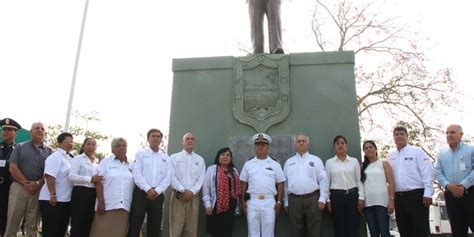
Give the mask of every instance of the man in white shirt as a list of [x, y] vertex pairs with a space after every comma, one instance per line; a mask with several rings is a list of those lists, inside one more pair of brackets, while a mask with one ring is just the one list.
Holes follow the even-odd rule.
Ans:
[[391, 150], [388, 155], [388, 160], [392, 166], [395, 182], [395, 209], [397, 225], [402, 237], [420, 237], [429, 236], [429, 207], [432, 202], [432, 197], [434, 190], [432, 182], [433, 180], [433, 168], [429, 158], [421, 148], [408, 145], [408, 133], [406, 127], [398, 126], [393, 129], [393, 136], [396, 147]]
[[[274, 237], [275, 218], [281, 209], [285, 176], [280, 164], [268, 155], [269, 145], [271, 142], [271, 137], [263, 133], [259, 133], [254, 135], [252, 139], [255, 145], [255, 150], [256, 156], [245, 163], [240, 176], [242, 183], [242, 206], [247, 215], [248, 233], [250, 237]], [[245, 197], [246, 192], [250, 198], [247, 202]]]
[[323, 164], [320, 158], [308, 152], [309, 144], [309, 137], [303, 134], [297, 134], [295, 140], [296, 155], [290, 158], [285, 162], [284, 171], [287, 180], [285, 183], [285, 210], [289, 215], [291, 235], [297, 237], [309, 236], [313, 237], [320, 236], [320, 229], [322, 217], [322, 211], [325, 207], [326, 201], [328, 197], [328, 178]]
[[170, 202], [170, 237], [181, 237], [182, 233], [184, 233], [189, 237], [196, 237], [197, 235], [199, 204], [199, 193], [203, 184], [206, 166], [203, 158], [194, 152], [195, 139], [192, 133], [186, 133], [183, 137], [182, 144], [183, 150], [170, 156], [172, 166], [171, 185], [173, 189]]
[[135, 158], [135, 163], [133, 166], [133, 175], [136, 186], [134, 188], [130, 214], [130, 224], [128, 232], [128, 237], [138, 237], [144, 220], [145, 214], [147, 214], [147, 235], [159, 237], [162, 217], [162, 213], [164, 198], [163, 194], [170, 184], [171, 170], [171, 163], [167, 154], [160, 150], [163, 135], [161, 131], [153, 128], [147, 132], [147, 136], [149, 148], [144, 149], [137, 152]]

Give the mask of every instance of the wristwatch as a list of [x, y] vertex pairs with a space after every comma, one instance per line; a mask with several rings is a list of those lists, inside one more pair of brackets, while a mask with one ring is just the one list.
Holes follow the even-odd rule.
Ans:
[[281, 201], [277, 201], [276, 204], [282, 205], [282, 202]]

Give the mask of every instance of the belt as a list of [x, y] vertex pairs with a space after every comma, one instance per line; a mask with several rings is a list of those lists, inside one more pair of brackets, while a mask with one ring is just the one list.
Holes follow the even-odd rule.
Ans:
[[276, 197], [272, 194], [251, 194], [250, 197], [250, 199], [256, 199], [261, 200], [270, 199], [270, 198], [274, 199]]
[[420, 189], [415, 189], [407, 191], [395, 192], [395, 195], [398, 196], [405, 196], [410, 195], [419, 194], [424, 192], [424, 189], [422, 188]]
[[349, 194], [354, 193], [358, 191], [358, 188], [356, 187], [349, 189], [346, 190], [342, 189], [332, 189], [330, 190], [331, 194], [347, 194], [345, 195]]
[[319, 195], [320, 194], [320, 190], [316, 190], [310, 193], [299, 195], [291, 193], [289, 195], [293, 197], [299, 198], [303, 198], [310, 197], [315, 195]]

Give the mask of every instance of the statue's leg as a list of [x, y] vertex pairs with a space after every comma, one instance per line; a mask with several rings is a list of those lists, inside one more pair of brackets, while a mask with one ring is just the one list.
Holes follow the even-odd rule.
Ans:
[[267, 3], [266, 8], [268, 24], [270, 53], [274, 53], [283, 54], [282, 44], [281, 29], [280, 8], [280, 4], [281, 0], [268, 0]]
[[264, 43], [263, 26], [263, 22], [265, 10], [265, 0], [248, 0], [249, 8], [249, 12], [251, 27], [251, 37], [253, 48], [253, 54], [264, 53]]

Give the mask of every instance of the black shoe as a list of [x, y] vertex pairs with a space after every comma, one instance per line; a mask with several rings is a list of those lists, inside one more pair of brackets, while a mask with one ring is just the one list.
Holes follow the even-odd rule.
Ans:
[[278, 48], [274, 50], [273, 53], [274, 54], [284, 54], [284, 50], [282, 48]]

